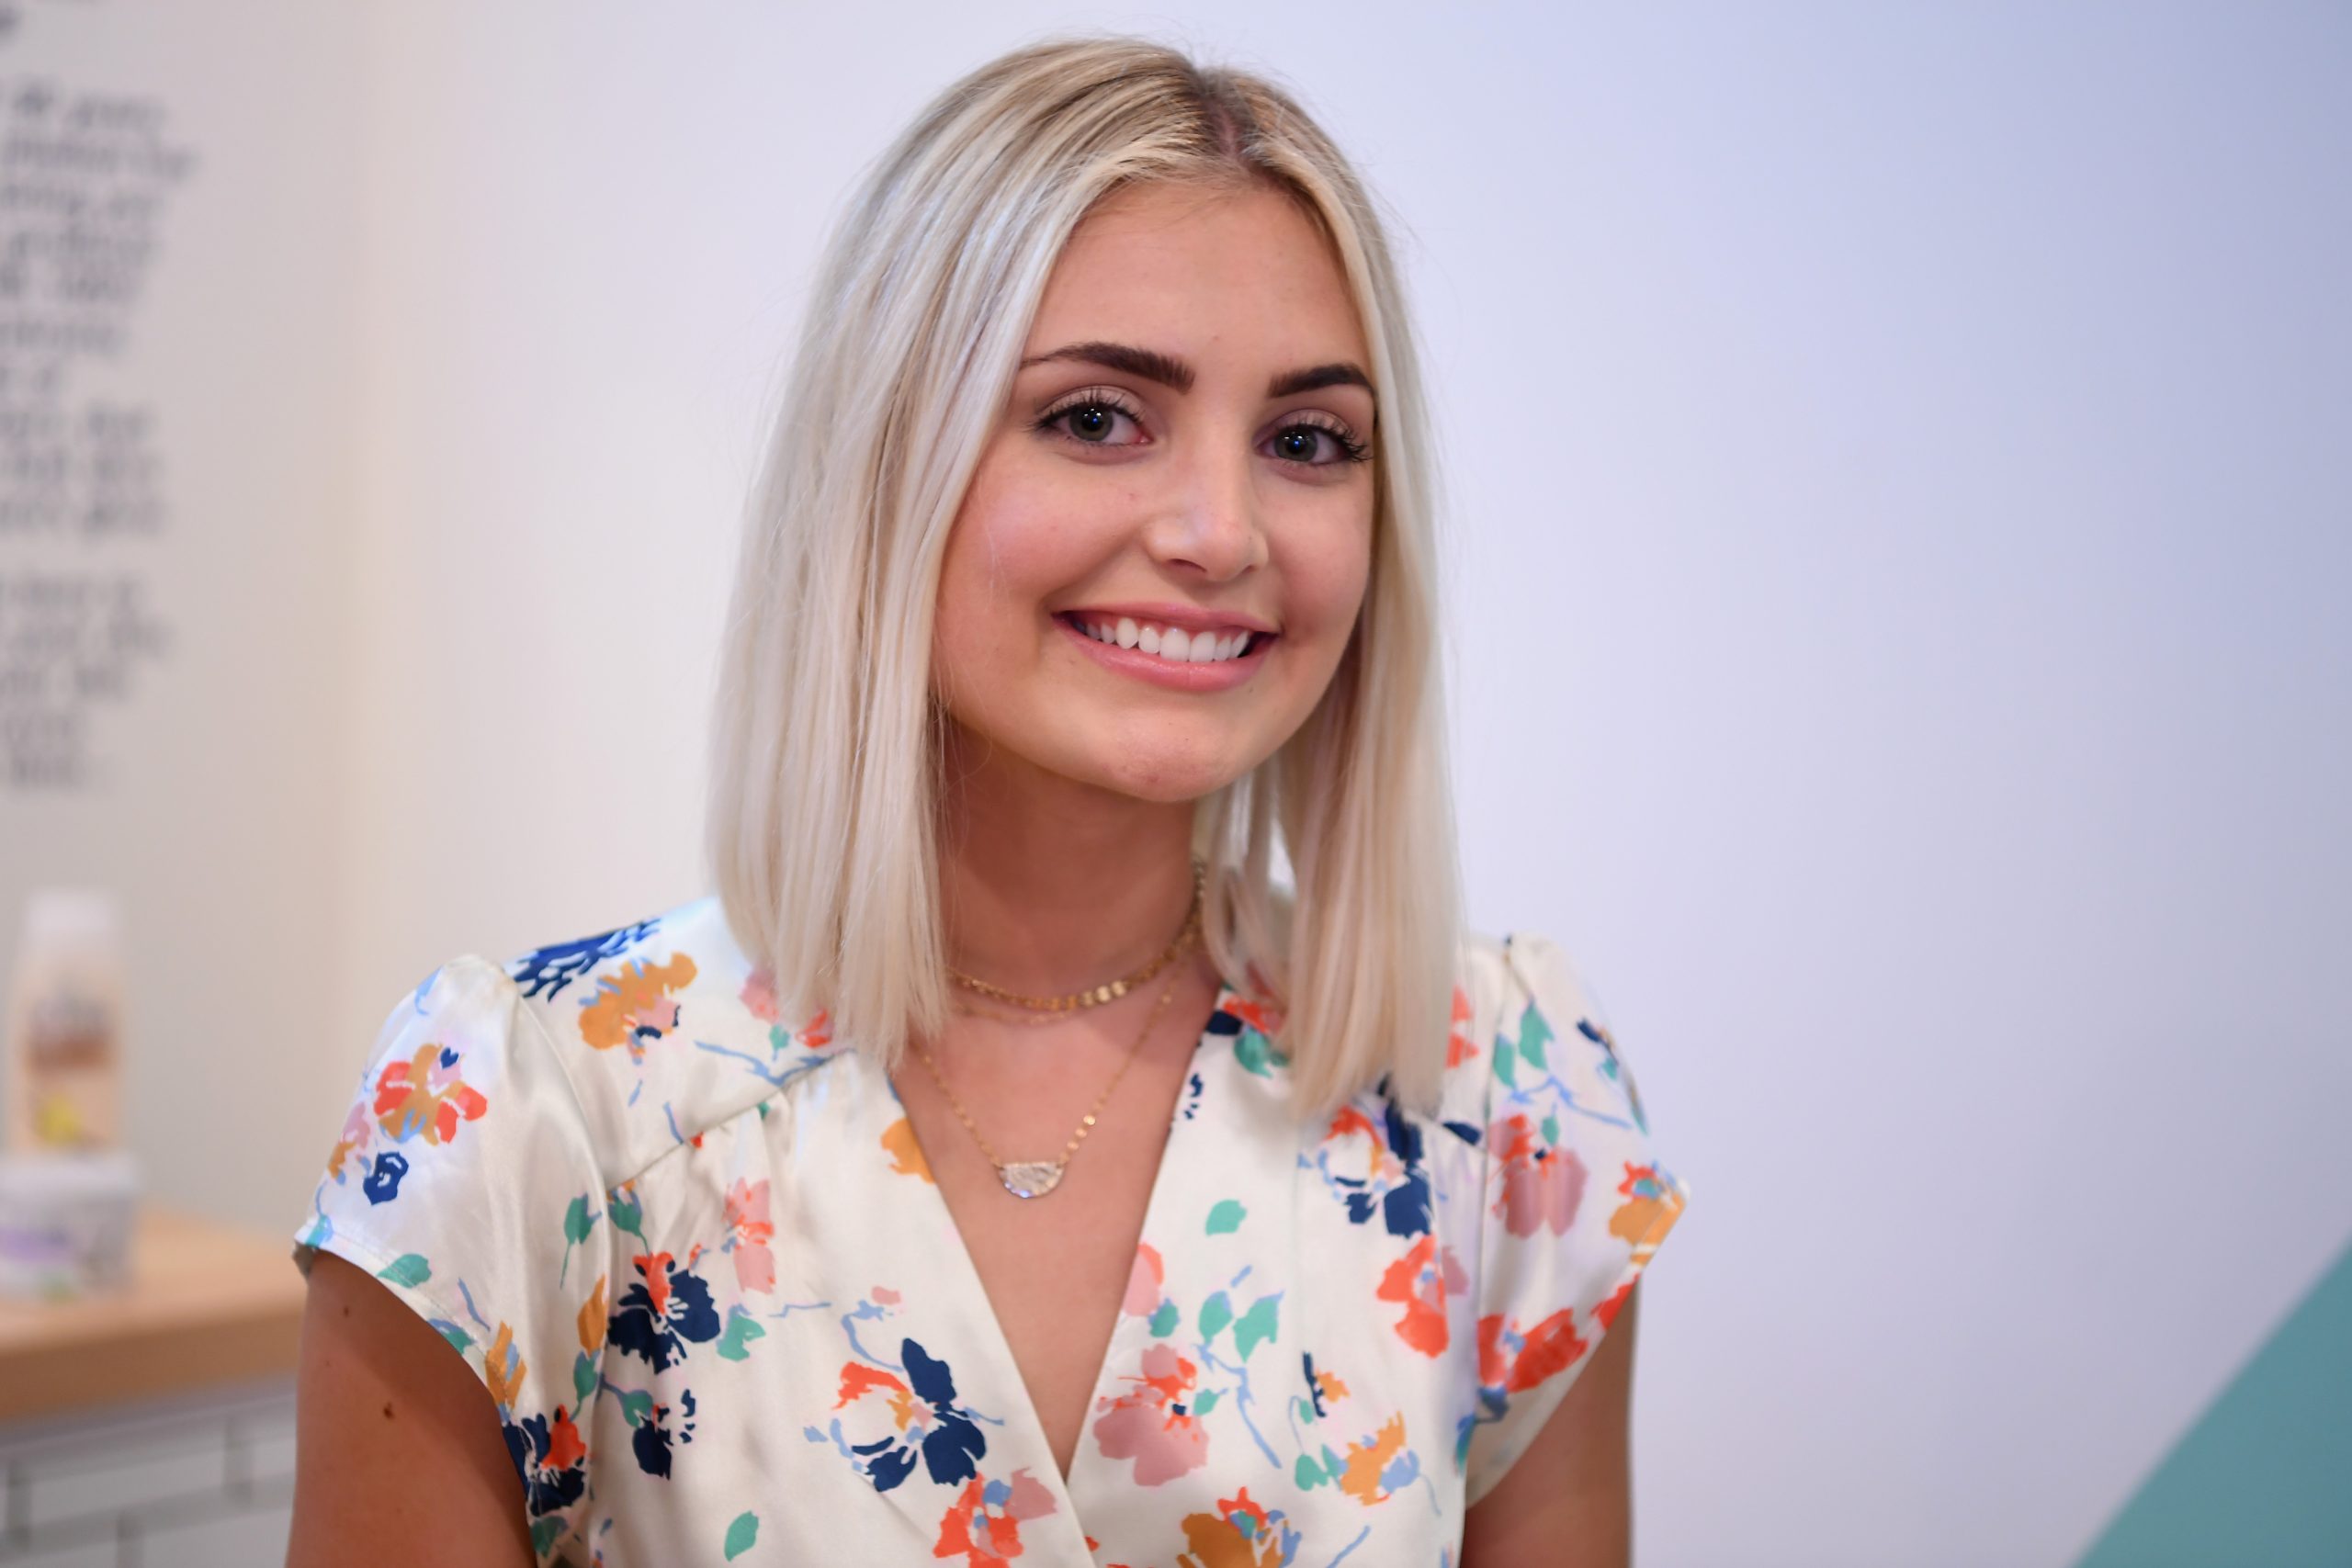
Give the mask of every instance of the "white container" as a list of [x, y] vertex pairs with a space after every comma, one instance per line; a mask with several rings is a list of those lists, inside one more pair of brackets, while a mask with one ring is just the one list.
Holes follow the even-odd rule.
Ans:
[[8, 1001], [4, 1087], [0, 1087], [0, 1106], [7, 1117], [0, 1147], [17, 1155], [53, 1150], [101, 1151], [119, 1145], [124, 986], [118, 912], [113, 898], [96, 889], [51, 888], [33, 892], [28, 902]]
[[0, 1298], [67, 1300], [115, 1291], [129, 1283], [131, 1244], [139, 1204], [140, 1172], [128, 1153], [0, 1155]]

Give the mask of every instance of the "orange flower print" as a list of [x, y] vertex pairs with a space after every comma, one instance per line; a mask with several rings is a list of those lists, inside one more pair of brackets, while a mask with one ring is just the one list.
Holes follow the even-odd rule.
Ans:
[[1199, 1368], [1166, 1343], [1153, 1343], [1143, 1353], [1139, 1375], [1129, 1375], [1123, 1380], [1135, 1386], [1129, 1393], [1097, 1402], [1100, 1417], [1092, 1427], [1101, 1450], [1108, 1459], [1135, 1461], [1134, 1483], [1142, 1486], [1159, 1485], [1204, 1466], [1206, 1461], [1208, 1433], [1190, 1409]]
[[379, 1077], [373, 1109], [379, 1124], [394, 1142], [403, 1142], [421, 1134], [428, 1145], [441, 1145], [452, 1142], [462, 1121], [478, 1120], [489, 1108], [484, 1096], [461, 1081], [458, 1053], [443, 1045], [427, 1044], [419, 1048], [409, 1061], [388, 1064]]
[[1302, 1539], [1299, 1531], [1290, 1527], [1283, 1510], [1269, 1510], [1250, 1498], [1245, 1485], [1236, 1497], [1219, 1500], [1217, 1514], [1193, 1514], [1182, 1520], [1188, 1550], [1176, 1558], [1177, 1568], [1287, 1568], [1295, 1560]]
[[1468, 1286], [1467, 1275], [1451, 1248], [1439, 1249], [1433, 1235], [1424, 1235], [1405, 1256], [1389, 1265], [1377, 1290], [1376, 1299], [1403, 1304], [1407, 1311], [1395, 1326], [1397, 1336], [1418, 1352], [1433, 1359], [1446, 1348], [1450, 1337], [1446, 1310], [1447, 1297], [1460, 1295]]
[[1608, 1298], [1596, 1305], [1591, 1314], [1604, 1331], [1612, 1325], [1615, 1317], [1625, 1303], [1638, 1281], [1634, 1279], [1628, 1279]]
[[1610, 1234], [1634, 1244], [1633, 1262], [1645, 1265], [1666, 1233], [1679, 1216], [1683, 1204], [1680, 1191], [1660, 1178], [1655, 1166], [1625, 1162], [1625, 1176], [1616, 1190], [1628, 1199], [1610, 1218]]
[[1418, 1459], [1406, 1449], [1405, 1419], [1401, 1413], [1393, 1416], [1372, 1438], [1350, 1445], [1339, 1481], [1341, 1491], [1367, 1506], [1382, 1502], [1419, 1477]]
[[1589, 1342], [1577, 1336], [1571, 1309], [1562, 1309], [1522, 1332], [1514, 1320], [1497, 1314], [1481, 1319], [1478, 1325], [1479, 1378], [1482, 1387], [1511, 1393], [1534, 1388], [1548, 1378], [1574, 1364], [1589, 1348]]
[[730, 1235], [721, 1247], [732, 1254], [739, 1288], [744, 1292], [772, 1292], [775, 1287], [775, 1258], [769, 1245], [775, 1231], [770, 1217], [770, 1182], [764, 1179], [753, 1184], [739, 1178], [724, 1197], [724, 1213]]
[[576, 1325], [583, 1352], [594, 1354], [604, 1344], [608, 1325], [607, 1295], [607, 1278], [600, 1275], [591, 1295], [579, 1310], [576, 1318]]
[[884, 1130], [879, 1140], [884, 1150], [890, 1156], [892, 1171], [896, 1174], [914, 1177], [935, 1185], [909, 1119], [901, 1116]]
[[1446, 1065], [1449, 1068], [1457, 1066], [1479, 1055], [1478, 1049], [1464, 1028], [1473, 1017], [1471, 1005], [1465, 991], [1457, 985], [1453, 992]]
[[1016, 1471], [1009, 1481], [990, 1481], [973, 1476], [942, 1519], [939, 1538], [932, 1554], [938, 1559], [961, 1559], [968, 1568], [1003, 1568], [1024, 1553], [1019, 1529], [1022, 1522], [1056, 1512], [1051, 1493], [1024, 1469]]
[[1542, 1228], [1564, 1235], [1577, 1213], [1589, 1172], [1574, 1150], [1549, 1145], [1525, 1114], [1516, 1113], [1488, 1129], [1488, 1148], [1502, 1164], [1500, 1191], [1493, 1211], [1503, 1217], [1506, 1230], [1514, 1236], [1531, 1236]]
[[1227, 999], [1224, 1010], [1271, 1040], [1279, 1034], [1285, 1015], [1283, 1010], [1237, 995]]
[[582, 1007], [581, 1037], [591, 1046], [601, 1051], [626, 1044], [634, 1061], [642, 1062], [648, 1042], [662, 1039], [676, 1028], [679, 1009], [673, 993], [693, 981], [697, 972], [692, 957], [679, 953], [665, 965], [637, 959], [623, 963], [617, 971], [596, 976], [596, 994]]

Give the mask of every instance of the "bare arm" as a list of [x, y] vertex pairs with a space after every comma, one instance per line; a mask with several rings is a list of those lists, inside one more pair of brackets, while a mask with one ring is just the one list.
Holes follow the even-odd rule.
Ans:
[[1631, 1559], [1629, 1427], [1638, 1283], [1553, 1416], [1500, 1482], [1471, 1509], [1464, 1523], [1463, 1568], [1628, 1568]]
[[526, 1526], [521, 1484], [490, 1393], [455, 1348], [380, 1282], [340, 1257], [321, 1251], [311, 1270], [297, 1371], [297, 1470], [288, 1568], [335, 1568], [381, 1553], [441, 1568], [530, 1568], [537, 1562]]

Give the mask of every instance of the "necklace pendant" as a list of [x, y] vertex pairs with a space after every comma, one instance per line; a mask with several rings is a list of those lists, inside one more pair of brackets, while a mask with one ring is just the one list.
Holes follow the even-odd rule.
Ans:
[[1031, 1199], [1046, 1196], [1057, 1187], [1064, 1172], [1066, 1161], [1030, 1161], [1001, 1164], [998, 1168], [1001, 1179], [1006, 1190], [1017, 1198]]

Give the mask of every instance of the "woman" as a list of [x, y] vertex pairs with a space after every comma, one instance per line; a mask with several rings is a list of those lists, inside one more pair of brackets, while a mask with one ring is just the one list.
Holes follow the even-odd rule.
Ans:
[[296, 1250], [310, 1270], [292, 1562], [341, 1562], [379, 1540], [447, 1564], [901, 1563], [1623, 1563], [1628, 1556], [1626, 1433], [1635, 1279], [1688, 1193], [1652, 1156], [1633, 1082], [1556, 946], [1460, 929], [1445, 784], [1425, 420], [1396, 277], [1367, 195], [1321, 131], [1274, 88], [1135, 40], [1043, 45], [999, 60], [944, 93], [871, 173], [831, 245], [750, 527], [726, 642], [709, 821], [717, 894], [633, 926], [501, 964], [456, 960], [395, 1007]]

